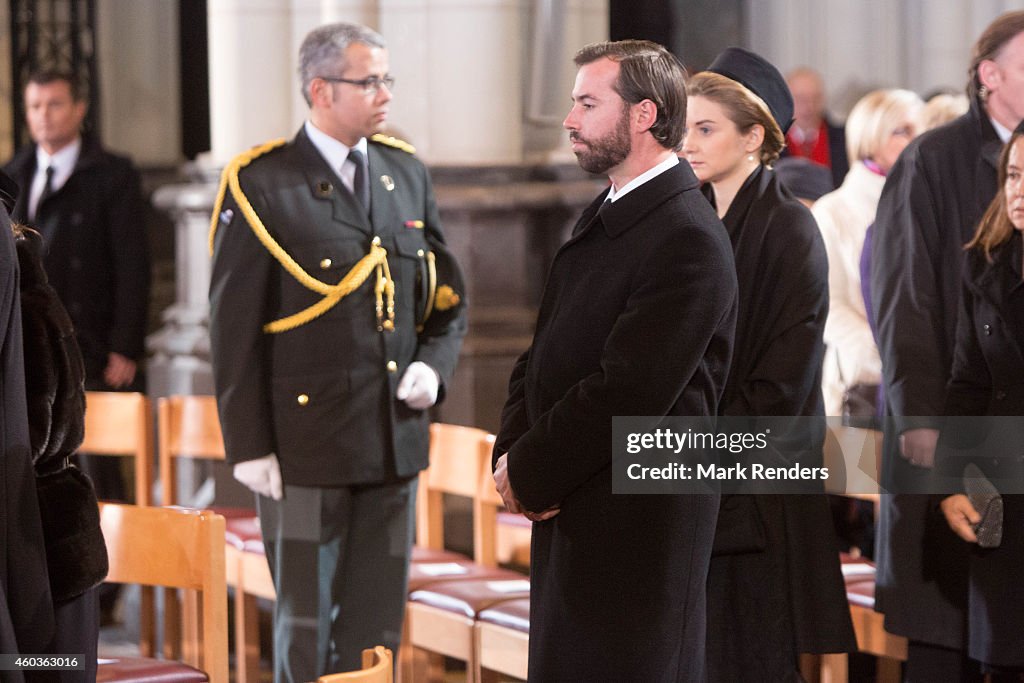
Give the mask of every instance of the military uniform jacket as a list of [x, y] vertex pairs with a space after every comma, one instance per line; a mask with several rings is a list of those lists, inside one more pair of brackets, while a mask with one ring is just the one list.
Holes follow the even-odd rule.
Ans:
[[219, 410], [229, 462], [235, 463], [277, 453], [286, 485], [331, 486], [382, 482], [411, 476], [427, 465], [428, 415], [393, 398], [400, 378], [411, 362], [421, 360], [440, 374], [442, 391], [453, 373], [465, 326], [462, 313], [440, 327], [430, 325], [420, 334], [416, 328], [422, 304], [416, 285], [426, 251], [444, 243], [426, 167], [408, 152], [379, 144], [367, 145], [372, 210], [370, 218], [317, 151], [302, 129], [292, 141], [252, 161], [239, 175], [241, 188], [272, 237], [306, 272], [327, 283], [338, 283], [369, 250], [373, 237], [380, 237], [395, 284], [395, 330], [379, 331], [375, 311], [374, 276], [319, 317], [288, 331], [274, 334], [263, 331], [263, 325], [305, 309], [323, 298], [298, 283], [259, 241], [230, 194], [224, 201], [217, 229], [211, 281], [211, 351]]
[[85, 364], [88, 388], [105, 388], [100, 382], [111, 351], [137, 361], [143, 359], [150, 278], [148, 247], [139, 175], [128, 159], [106, 152], [95, 139], [85, 136], [74, 171], [64, 185], [39, 204], [34, 221], [27, 217], [29, 192], [36, 169], [36, 145], [21, 148], [5, 169], [22, 187], [11, 217], [38, 229], [46, 239], [44, 263], [49, 280], [72, 319]]
[[538, 511], [559, 504], [561, 513], [532, 527], [530, 681], [704, 681], [705, 584], [718, 502], [717, 495], [612, 495], [612, 416], [714, 415], [727, 377], [736, 315], [736, 283], [733, 259], [726, 232], [699, 190], [690, 166], [683, 161], [610, 204], [601, 196], [583, 213], [570, 239], [555, 255], [543, 296], [533, 343], [514, 368], [494, 455], [507, 452], [511, 485], [526, 509]]

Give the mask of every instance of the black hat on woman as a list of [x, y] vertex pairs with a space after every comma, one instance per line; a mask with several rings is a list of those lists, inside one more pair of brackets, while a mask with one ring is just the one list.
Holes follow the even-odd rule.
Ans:
[[739, 47], [729, 47], [717, 56], [707, 70], [729, 78], [741, 84], [764, 101], [783, 134], [787, 131], [793, 120], [794, 107], [792, 96], [784, 78], [775, 66], [757, 54]]

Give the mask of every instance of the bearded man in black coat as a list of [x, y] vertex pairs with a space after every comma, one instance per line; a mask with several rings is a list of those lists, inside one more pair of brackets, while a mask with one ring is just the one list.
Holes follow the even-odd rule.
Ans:
[[737, 286], [731, 247], [725, 229], [701, 194], [693, 170], [672, 151], [681, 142], [686, 103], [684, 69], [665, 48], [642, 40], [585, 46], [575, 57], [579, 70], [572, 96], [574, 104], [564, 124], [583, 170], [608, 175], [612, 185], [585, 210], [568, 242], [556, 254], [542, 300], [533, 343], [515, 365], [494, 451], [495, 481], [509, 509], [533, 519], [529, 677], [531, 681], [619, 680], [704, 681], [706, 582], [718, 505], [715, 495], [612, 495], [612, 416], [715, 415], [728, 372], [735, 325]]
[[898, 485], [904, 493], [882, 498], [877, 557], [876, 608], [885, 614], [885, 629], [910, 639], [906, 681], [961, 680], [976, 680], [964, 657], [967, 547], [950, 532], [930, 496], [906, 493], [926, 491], [938, 434], [938, 416], [943, 415], [947, 383], [951, 372], [965, 245], [997, 190], [997, 159], [1004, 141], [1024, 117], [1024, 11], [1004, 13], [988, 26], [974, 46], [970, 70], [971, 109], [965, 115], [916, 139], [905, 150], [888, 175], [877, 210], [871, 257], [871, 291], [891, 429], [887, 429], [883, 461], [884, 480]]

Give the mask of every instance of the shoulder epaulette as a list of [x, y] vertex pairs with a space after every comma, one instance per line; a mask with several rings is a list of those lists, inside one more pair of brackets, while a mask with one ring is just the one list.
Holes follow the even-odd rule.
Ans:
[[225, 167], [221, 175], [220, 182], [213, 209], [209, 234], [209, 253], [213, 254], [216, 231], [221, 219], [221, 209], [225, 195], [230, 187], [236, 199], [247, 204], [238, 182], [238, 174], [240, 170], [259, 157], [283, 145], [287, 142], [283, 137], [253, 147], [246, 151], [234, 157]]
[[413, 155], [416, 151], [414, 146], [403, 140], [394, 137], [381, 134], [375, 134], [369, 138], [371, 141], [398, 149], [406, 152]]

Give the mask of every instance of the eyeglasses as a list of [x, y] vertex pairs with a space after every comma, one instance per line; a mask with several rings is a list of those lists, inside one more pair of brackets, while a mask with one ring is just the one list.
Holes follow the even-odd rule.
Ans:
[[388, 90], [392, 90], [396, 79], [390, 75], [386, 75], [382, 77], [373, 75], [363, 79], [349, 79], [337, 77], [319, 76], [320, 79], [334, 83], [344, 83], [356, 86], [362, 88], [365, 94], [376, 94], [382, 87], [386, 86]]

